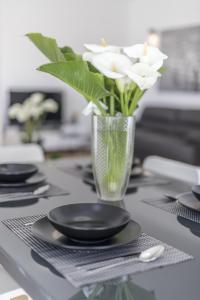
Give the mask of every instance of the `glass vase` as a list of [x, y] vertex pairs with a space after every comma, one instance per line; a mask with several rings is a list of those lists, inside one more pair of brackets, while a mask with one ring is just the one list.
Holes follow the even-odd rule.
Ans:
[[124, 199], [130, 175], [133, 157], [134, 145], [135, 122], [134, 117], [123, 117], [125, 116], [114, 117], [92, 116], [92, 159], [93, 171], [97, 194], [100, 200], [109, 201], [120, 201]]

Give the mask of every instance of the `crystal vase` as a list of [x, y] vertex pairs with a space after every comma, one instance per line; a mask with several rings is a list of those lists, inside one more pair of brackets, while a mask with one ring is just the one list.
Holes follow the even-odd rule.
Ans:
[[119, 201], [124, 199], [130, 175], [133, 157], [134, 145], [135, 122], [134, 117], [112, 117], [92, 116], [92, 157], [93, 171], [97, 194], [100, 200], [109, 201]]

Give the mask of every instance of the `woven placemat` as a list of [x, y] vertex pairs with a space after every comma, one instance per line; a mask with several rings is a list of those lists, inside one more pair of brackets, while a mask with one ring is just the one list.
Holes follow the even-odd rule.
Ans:
[[[76, 250], [60, 248], [44, 242], [33, 236], [30, 224], [44, 216], [44, 215], [35, 216], [23, 217], [14, 219], [4, 220], [3, 223], [6, 226], [22, 240], [33, 250], [49, 263], [75, 286], [78, 287], [93, 283], [100, 282], [120, 277], [126, 275], [133, 274], [169, 265], [176, 264], [193, 258], [191, 256], [148, 235], [144, 233], [134, 242], [123, 247], [106, 250]], [[117, 255], [138, 253], [150, 247], [159, 244], [165, 245], [165, 251], [163, 256], [154, 262], [148, 263], [141, 263], [135, 258], [130, 260], [127, 258], [122, 265], [105, 271], [99, 272], [96, 274], [86, 274], [82, 268], [82, 271], [76, 269], [76, 265], [81, 263], [88, 264], [95, 261], [95, 259], [99, 260], [99, 258], [104, 259], [112, 258]], [[105, 264], [109, 264], [108, 260]]]
[[[23, 196], [21, 200], [19, 195], [16, 199], [13, 199], [13, 195], [15, 195], [15, 193], [23, 192], [27, 192], [27, 188], [26, 190], [21, 189], [9, 190], [4, 191], [4, 193], [1, 189], [0, 198], [0, 207], [11, 206], [9, 205], [13, 206], [13, 204], [19, 204], [29, 202], [31, 203], [32, 200], [36, 200], [40, 198], [48, 198], [58, 196], [70, 195], [68, 194], [70, 193], [64, 190], [59, 187], [49, 183], [48, 182], [49, 188], [47, 191], [40, 195], [35, 196], [34, 194], [33, 197], [29, 196], [28, 196], [26, 200]], [[37, 188], [33, 187], [29, 187], [29, 188], [28, 192], [32, 192]], [[7, 197], [8, 192], [10, 195], [8, 196]], [[6, 197], [4, 197], [4, 194], [6, 194]]]
[[160, 209], [168, 212], [177, 216], [179, 216], [194, 222], [199, 223], [200, 223], [200, 213], [191, 209], [185, 207], [176, 201], [171, 200], [165, 197], [166, 198], [156, 199], [146, 199], [141, 202], [143, 202], [147, 204]]

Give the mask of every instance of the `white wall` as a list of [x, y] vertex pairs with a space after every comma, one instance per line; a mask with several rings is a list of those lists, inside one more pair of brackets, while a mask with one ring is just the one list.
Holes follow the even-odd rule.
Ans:
[[[194, 25], [200, 25], [200, 0], [153, 0], [149, 1], [143, 0], [136, 0], [132, 2], [132, 7], [129, 18], [131, 23], [130, 28], [130, 35], [129, 40], [133, 40], [133, 43], [138, 42], [142, 42], [146, 39], [148, 28], [154, 28], [160, 31], [167, 29], [179, 28]], [[141, 108], [147, 105], [153, 105], [188, 108], [196, 108], [200, 109], [200, 93], [161, 92], [156, 87], [147, 93], [141, 103]]]
[[[148, 29], [153, 27], [159, 30], [189, 25], [200, 24], [200, 0], [162, 0], [86, 0], [0, 0], [0, 98], [1, 103], [0, 118], [2, 110], [2, 103], [5, 103], [6, 93], [10, 88], [49, 88], [47, 87], [61, 89], [65, 92], [67, 99], [67, 105], [66, 110], [68, 116], [76, 110], [81, 110], [86, 102], [77, 94], [65, 85], [49, 75], [41, 73], [35, 70], [36, 67], [46, 62], [45, 58], [23, 35], [28, 32], [41, 32], [47, 35], [56, 37], [61, 45], [68, 44], [75, 48], [77, 51], [81, 51], [84, 43], [98, 42], [100, 38], [104, 37], [108, 42], [121, 45], [142, 42], [146, 39]], [[199, 95], [186, 93], [160, 93], [156, 88], [146, 94], [140, 105], [156, 103], [167, 106], [196, 107], [200, 108], [200, 99]]]
[[6, 92], [13, 88], [53, 88], [62, 89], [65, 93], [67, 99], [66, 110], [68, 116], [75, 111], [79, 111], [85, 106], [85, 101], [76, 93], [61, 82], [47, 74], [40, 73], [34, 69], [47, 61], [45, 58], [24, 35], [26, 32], [42, 32], [43, 34], [56, 37], [60, 44], [64, 46], [66, 44], [70, 45], [78, 51], [83, 51], [83, 44], [86, 43], [98, 42], [103, 37], [111, 43], [127, 43], [128, 39], [128, 30], [129, 22], [127, 15], [131, 0], [118, 1], [114, 0], [44, 0], [0, 0], [1, 20], [1, 27], [0, 42], [1, 46], [0, 53], [1, 62], [0, 69], [2, 73], [1, 84], [2, 82], [2, 90], [1, 101], [5, 102]]

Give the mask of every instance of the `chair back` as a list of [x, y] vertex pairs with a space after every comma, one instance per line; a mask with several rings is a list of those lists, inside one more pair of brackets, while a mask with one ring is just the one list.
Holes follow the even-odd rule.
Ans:
[[39, 145], [35, 144], [25, 144], [23, 145], [14, 145], [4, 146], [0, 146], [0, 163], [16, 162], [17, 163], [25, 163], [30, 162], [39, 163], [44, 161], [44, 154], [42, 149]]
[[144, 169], [145, 169], [154, 173], [169, 177], [194, 184], [200, 184], [200, 168], [195, 166], [191, 165], [181, 162], [164, 158], [163, 157], [155, 156], [148, 156], [144, 161], [143, 165]]

